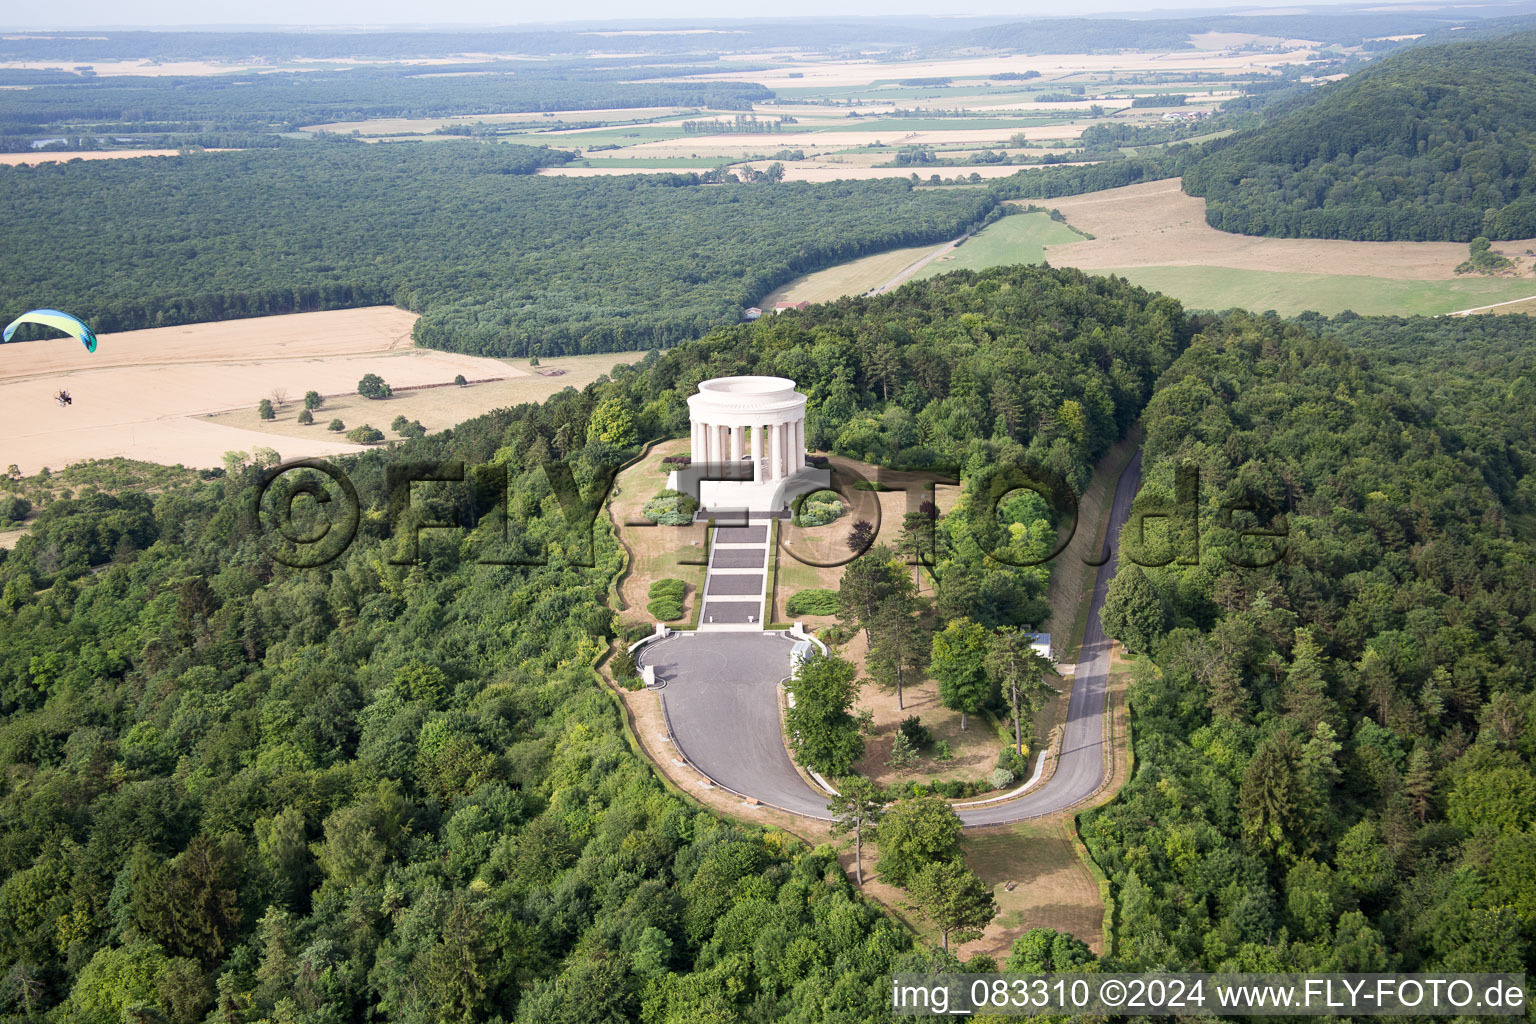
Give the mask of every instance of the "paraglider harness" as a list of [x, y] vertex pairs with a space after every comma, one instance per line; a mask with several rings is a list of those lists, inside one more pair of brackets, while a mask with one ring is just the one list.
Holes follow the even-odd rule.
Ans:
[[62, 408], [72, 404], [72, 398], [68, 391], [62, 389], [55, 395], [58, 405]]

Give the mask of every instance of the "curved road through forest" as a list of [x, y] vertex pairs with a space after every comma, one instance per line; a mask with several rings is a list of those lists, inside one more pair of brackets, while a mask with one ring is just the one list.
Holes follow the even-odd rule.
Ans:
[[1097, 573], [1056, 769], [1049, 780], [1037, 788], [1014, 799], [957, 810], [965, 826], [1002, 824], [1064, 810], [1093, 795], [1104, 781], [1105, 766], [1103, 720], [1110, 664], [1111, 642], [1103, 633], [1100, 617], [1108, 586], [1117, 568], [1120, 531], [1126, 520], [1141, 477], [1141, 452], [1135, 452], [1115, 486], [1107, 537], [1110, 557]]
[[[668, 729], [680, 755], [715, 784], [744, 797], [806, 817], [828, 820], [827, 796], [811, 786], [790, 761], [783, 740], [778, 707], [779, 682], [787, 665], [790, 640], [779, 632], [683, 632], [640, 649], [638, 662], [655, 668]], [[1018, 798], [956, 809], [964, 825], [969, 827], [1004, 824], [1064, 810], [1095, 794], [1105, 778], [1103, 717], [1112, 645], [1102, 632], [1100, 612], [1117, 563], [1119, 535], [1140, 482], [1142, 456], [1137, 451], [1116, 483], [1107, 535], [1110, 558], [1098, 571], [1056, 770], [1047, 782]]]

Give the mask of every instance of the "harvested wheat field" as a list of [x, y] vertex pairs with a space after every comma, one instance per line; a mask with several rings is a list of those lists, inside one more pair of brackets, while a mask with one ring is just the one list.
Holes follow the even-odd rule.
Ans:
[[877, 82], [916, 77], [984, 78], [1006, 72], [1041, 71], [1046, 81], [1087, 72], [1111, 73], [1160, 72], [1172, 74], [1198, 72], [1227, 74], [1303, 62], [1309, 53], [1305, 47], [1281, 53], [1184, 50], [1165, 52], [1082, 54], [1046, 54], [968, 57], [906, 62], [883, 62], [865, 58], [807, 63], [768, 69], [737, 70], [689, 76], [681, 80], [730, 80], [756, 82], [773, 89], [807, 90], [869, 86]]
[[[485, 367], [480, 379], [467, 370], [449, 372], [430, 383], [442, 384], [452, 380], [455, 372], [463, 372], [467, 379], [483, 381], [465, 386], [435, 386], [395, 392], [388, 400], [368, 400], [354, 392], [358, 373], [339, 393], [326, 396], [311, 425], [297, 423], [301, 394], [290, 393], [288, 402], [270, 422], [261, 420], [252, 402], [205, 417], [220, 426], [267, 434], [264, 444], [282, 449], [284, 437], [308, 442], [325, 433], [330, 420], [341, 419], [348, 430], [366, 424], [384, 431], [391, 440], [398, 436], [389, 427], [398, 415], [420, 423], [430, 432], [437, 432], [492, 410], [542, 400], [568, 387], [582, 388], [620, 364], [631, 364], [644, 356], [643, 351], [548, 358], [543, 366], [530, 368], [525, 360], [482, 359], [464, 356]], [[392, 362], [379, 359], [377, 372], [393, 387], [398, 387]], [[417, 349], [411, 356], [450, 357], [448, 353]], [[482, 379], [500, 374], [501, 380]]]
[[99, 348], [93, 355], [78, 344], [62, 338], [6, 345], [0, 365], [0, 381], [83, 370], [99, 370], [109, 367], [205, 362], [225, 363], [233, 356], [264, 360], [309, 358], [412, 349], [411, 332], [418, 315], [390, 306], [369, 307], [176, 326], [99, 335]]
[[[27, 474], [85, 459], [121, 456], [169, 465], [218, 466], [225, 451], [273, 446], [286, 458], [357, 450], [334, 434], [290, 439], [198, 419], [203, 414], [238, 407], [254, 409], [259, 400], [282, 391], [291, 403], [311, 389], [324, 393], [353, 392], [362, 375], [374, 371], [394, 386], [449, 383], [457, 373], [472, 379], [524, 374], [502, 361], [409, 348], [409, 330], [415, 316], [390, 307], [291, 315], [102, 335], [94, 357], [70, 337], [10, 344], [0, 349], [0, 464], [15, 463]], [[70, 391], [74, 404], [61, 408], [52, 398], [60, 388]]]
[[[66, 162], [77, 159], [86, 160], [121, 159], [144, 157], [177, 156], [179, 151], [171, 149], [124, 149], [120, 150], [77, 151], [42, 151], [0, 154], [0, 165], [20, 166], [57, 162]], [[204, 152], [228, 152], [234, 150], [226, 149], [209, 149]]]
[[[1219, 231], [1204, 222], [1205, 200], [1182, 193], [1178, 179], [1166, 179], [1104, 191], [1050, 200], [1049, 205], [1061, 211], [1071, 225], [1096, 237], [1092, 240], [1049, 246], [1050, 262], [1090, 270], [1142, 266], [1209, 266], [1276, 272], [1334, 274], [1410, 280], [1453, 280], [1455, 266], [1468, 258], [1466, 244], [1442, 242], [1381, 242], [1257, 237]], [[1506, 243], [1523, 251], [1528, 243]]]

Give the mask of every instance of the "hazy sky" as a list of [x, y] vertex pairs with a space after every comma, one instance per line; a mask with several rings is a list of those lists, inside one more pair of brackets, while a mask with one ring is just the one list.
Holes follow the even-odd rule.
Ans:
[[492, 0], [275, 0], [231, 0], [211, 4], [204, 0], [56, 0], [0, 15], [0, 23], [16, 28], [152, 25], [313, 25], [344, 26], [423, 25], [424, 14], [436, 25], [508, 25], [534, 22], [617, 19], [762, 17], [917, 15], [1003, 15], [1022, 18], [1176, 8], [1231, 8], [1237, 6], [1220, 0], [1182, 0], [1138, 3], [1134, 0], [1076, 0], [1068, 6], [1051, 0], [954, 0], [936, 7], [931, 0], [778, 0], [769, 7], [748, 9], [711, 0], [570, 0], [557, 4], [536, 4], [521, 0], [509, 3]]

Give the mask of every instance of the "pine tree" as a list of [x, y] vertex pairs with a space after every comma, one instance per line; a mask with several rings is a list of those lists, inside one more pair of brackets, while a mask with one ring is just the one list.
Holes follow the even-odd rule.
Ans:
[[1405, 771], [1403, 784], [1413, 812], [1421, 823], [1425, 821], [1431, 809], [1434, 786], [1434, 771], [1429, 750], [1424, 744], [1415, 746], [1409, 757]]
[[1051, 670], [1051, 662], [1034, 651], [1030, 635], [1015, 627], [1002, 627], [990, 636], [987, 660], [987, 668], [1003, 687], [1013, 713], [1015, 749], [1022, 753], [1022, 719], [1033, 715], [1053, 691], [1045, 682], [1046, 673]]
[[1296, 629], [1291, 664], [1282, 689], [1282, 699], [1288, 715], [1297, 720], [1304, 730], [1310, 732], [1322, 721], [1333, 716], [1334, 706], [1328, 695], [1328, 682], [1326, 676], [1326, 660], [1310, 629]]
[[1287, 858], [1308, 852], [1311, 846], [1309, 836], [1317, 802], [1303, 766], [1300, 747], [1289, 733], [1281, 732], [1262, 743], [1249, 764], [1240, 789], [1239, 808], [1244, 836], [1257, 849]]
[[863, 886], [862, 867], [862, 833], [866, 826], [877, 826], [884, 813], [884, 804], [873, 784], [868, 779], [857, 776], [844, 781], [838, 795], [827, 805], [835, 817], [831, 830], [834, 834], [844, 834], [852, 830], [855, 840], [856, 879], [859, 885]]
[[868, 631], [869, 641], [867, 668], [877, 681], [894, 685], [899, 709], [904, 709], [903, 684], [908, 673], [915, 675], [922, 670], [930, 650], [929, 634], [917, 616], [917, 602], [905, 594], [896, 594], [887, 599], [878, 609]]

